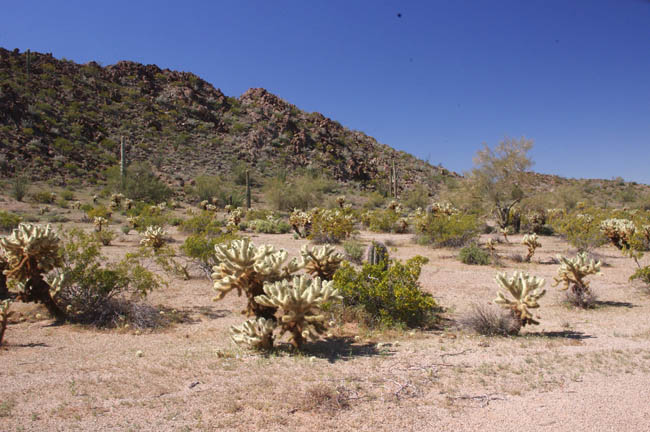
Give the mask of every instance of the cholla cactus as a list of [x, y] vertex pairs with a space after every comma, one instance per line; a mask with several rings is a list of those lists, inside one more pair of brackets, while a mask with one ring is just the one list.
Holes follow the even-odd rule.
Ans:
[[130, 226], [135, 229], [136, 228], [139, 226], [140, 220], [138, 216], [132, 216], [127, 218], [127, 221]]
[[532, 313], [528, 310], [540, 307], [537, 301], [546, 293], [542, 288], [545, 282], [544, 279], [539, 278], [520, 271], [515, 271], [511, 277], [508, 277], [506, 273], [498, 273], [495, 279], [499, 286], [511, 294], [513, 300], [508, 299], [503, 292], [499, 291], [494, 302], [505, 308], [510, 309], [513, 316], [520, 324], [522, 327], [528, 324], [540, 324], [534, 319]]
[[79, 210], [81, 207], [81, 201], [74, 201], [71, 206], [72, 206], [73, 209]]
[[343, 208], [346, 200], [346, 197], [342, 195], [336, 198], [336, 201], [340, 208]]
[[566, 290], [570, 288], [575, 297], [577, 304], [582, 307], [587, 307], [586, 299], [590, 293], [589, 282], [583, 279], [587, 276], [593, 274], [600, 274], [601, 262], [592, 259], [588, 261], [587, 253], [578, 253], [576, 257], [572, 259], [559, 255], [557, 257], [561, 264], [557, 271], [558, 276], [554, 278], [555, 282], [552, 286], [556, 286], [562, 283], [563, 285], [562, 289]]
[[399, 212], [400, 208], [400, 207], [399, 203], [395, 200], [391, 200], [388, 205], [387, 208], [396, 212]]
[[259, 318], [254, 319], [250, 319], [238, 326], [233, 325], [230, 329], [231, 339], [235, 344], [258, 350], [270, 350], [273, 346], [273, 332], [276, 327], [276, 323], [272, 319]]
[[508, 243], [509, 243], [508, 236], [509, 232], [509, 228], [507, 227], [503, 227], [505, 228], [500, 228], [500, 232], [503, 236], [505, 241]]
[[0, 347], [2, 344], [4, 335], [8, 322], [8, 320], [11, 314], [9, 310], [11, 303], [9, 300], [5, 300], [0, 303]]
[[146, 230], [142, 235], [143, 237], [140, 242], [141, 245], [151, 247], [155, 250], [160, 249], [166, 242], [165, 238], [167, 234], [162, 227], [156, 226], [149, 226]]
[[204, 210], [208, 210], [207, 209], [208, 204], [210, 204], [208, 200], [204, 200], [199, 203], [199, 207]]
[[427, 214], [440, 215], [445, 215], [450, 216], [459, 213], [459, 210], [454, 207], [449, 203], [443, 203], [435, 202], [429, 206], [427, 206], [426, 211]]
[[299, 263], [294, 259], [285, 265], [287, 258], [287, 252], [283, 250], [278, 251], [271, 245], [255, 247], [248, 238], [239, 240], [234, 240], [228, 244], [215, 245], [215, 255], [220, 264], [212, 268], [214, 272], [211, 276], [214, 281], [214, 288], [217, 294], [214, 300], [219, 300], [232, 290], [236, 290], [240, 296], [243, 292], [248, 299], [247, 314], [272, 319], [276, 309], [259, 305], [254, 297], [263, 294], [263, 286], [265, 282], [275, 282], [285, 278], [300, 269]]
[[236, 226], [240, 226], [239, 225], [243, 216], [243, 212], [241, 208], [237, 208], [232, 210], [229, 212], [228, 220], [228, 224], [232, 224]]
[[612, 218], [612, 219], [603, 220], [600, 225], [600, 229], [615, 247], [619, 249], [629, 249], [631, 239], [635, 232], [636, 228], [632, 221], [625, 219]]
[[133, 200], [127, 198], [124, 202], [126, 211], [127, 210], [130, 210], [133, 206]]
[[311, 230], [313, 214], [309, 213], [295, 209], [294, 209], [289, 218], [289, 223], [292, 227], [296, 234], [301, 238], [305, 238], [310, 235]]
[[586, 224], [588, 224], [592, 223], [594, 219], [592, 215], [588, 214], [578, 213], [580, 214], [576, 214], [576, 219]]
[[496, 249], [496, 242], [494, 239], [490, 238], [486, 241], [485, 246], [485, 248], [491, 252], [492, 253], [494, 253]]
[[395, 232], [398, 233], [406, 233], [408, 230], [409, 223], [407, 218], [401, 217], [396, 222], [394, 226]]
[[215, 205], [211, 204], [207, 204], [205, 207], [205, 210], [213, 212], [215, 212], [217, 211], [217, 207]]
[[93, 195], [92, 200], [95, 205], [97, 203], [99, 198], [98, 195]]
[[50, 225], [45, 226], [26, 223], [20, 223], [10, 236], [0, 239], [0, 246], [6, 258], [7, 268], [3, 273], [9, 278], [15, 279], [21, 289], [18, 297], [21, 301], [30, 302], [42, 302], [50, 313], [59, 320], [66, 316], [53, 299], [61, 284], [51, 284], [44, 280], [44, 275], [55, 268], [63, 265], [59, 253], [60, 241]]
[[123, 200], [124, 196], [124, 195], [120, 193], [116, 194], [112, 194], [111, 197], [110, 202], [111, 200], [110, 207], [115, 210], [121, 207], [122, 198]]
[[323, 281], [317, 277], [311, 282], [305, 275], [295, 276], [291, 282], [284, 280], [272, 284], [268, 283], [264, 285], [264, 295], [256, 296], [255, 301], [262, 305], [279, 309], [281, 313], [279, 320], [279, 324], [283, 333], [287, 332], [291, 333], [291, 342], [294, 347], [300, 348], [305, 339], [315, 339], [326, 330], [325, 323], [325, 315], [321, 313], [320, 308], [323, 303], [330, 299], [342, 299], [337, 290], [333, 289], [333, 282]]
[[93, 223], [95, 226], [95, 230], [101, 233], [103, 226], [108, 224], [108, 220], [105, 218], [100, 216], [94, 218]]
[[523, 236], [522, 244], [526, 245], [528, 249], [528, 252], [525, 258], [525, 262], [530, 262], [534, 254], [535, 250], [539, 247], [541, 247], [541, 243], [539, 243], [537, 234], [527, 234]]
[[[230, 204], [226, 204], [224, 208], [227, 213], [229, 213], [233, 210], [233, 206]], [[214, 204], [214, 201], [213, 202]]]
[[338, 269], [345, 256], [340, 253], [332, 246], [327, 244], [319, 248], [313, 248], [309, 250], [308, 246], [304, 245], [301, 249], [302, 260], [301, 265], [310, 275], [319, 277], [324, 280], [331, 280], [334, 274]]

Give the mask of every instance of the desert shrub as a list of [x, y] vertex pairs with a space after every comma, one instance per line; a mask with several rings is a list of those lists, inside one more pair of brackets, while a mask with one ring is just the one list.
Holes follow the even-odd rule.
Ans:
[[97, 207], [91, 208], [90, 210], [86, 211], [87, 218], [91, 220], [91, 221], [95, 219], [100, 217], [102, 218], [109, 219], [110, 218], [112, 213], [111, 210], [107, 209], [106, 207], [99, 206]]
[[61, 198], [66, 201], [69, 201], [74, 200], [74, 193], [71, 191], [66, 189], [61, 192]]
[[87, 234], [80, 230], [72, 230], [63, 234], [63, 246], [61, 250], [63, 265], [56, 273], [64, 275], [57, 301], [62, 304], [67, 311], [69, 320], [101, 327], [112, 327], [128, 323], [136, 327], [151, 327], [160, 324], [160, 315], [154, 308], [134, 301], [143, 298], [151, 291], [161, 286], [162, 282], [157, 276], [142, 266], [138, 260], [128, 256], [118, 263], [101, 265], [106, 261], [92, 235]]
[[264, 209], [251, 208], [246, 211], [245, 217], [244, 217], [246, 221], [251, 221], [261, 219], [266, 219], [270, 216], [274, 216], [274, 212], [272, 210]]
[[563, 237], [574, 247], [580, 252], [588, 252], [608, 242], [600, 229], [600, 223], [605, 217], [594, 209], [579, 209], [569, 214], [560, 214], [550, 219], [552, 228]]
[[200, 233], [208, 235], [213, 235], [221, 233], [221, 228], [223, 224], [216, 216], [214, 212], [206, 211], [201, 211], [200, 213], [183, 221], [179, 227], [182, 232], [189, 234], [198, 234]]
[[646, 293], [650, 294], [650, 266], [646, 266], [638, 269], [636, 271], [630, 278], [630, 280], [639, 280], [644, 283], [644, 288], [643, 288]]
[[475, 215], [467, 214], [437, 215], [427, 214], [419, 219], [414, 225], [416, 233], [416, 241], [420, 244], [431, 245], [435, 247], [460, 247], [476, 239], [480, 231], [479, 221]]
[[402, 200], [403, 205], [406, 207], [414, 210], [418, 208], [424, 208], [428, 205], [430, 200], [428, 188], [425, 185], [419, 184], [413, 188], [409, 190], [403, 195]]
[[33, 201], [40, 204], [53, 204], [56, 198], [56, 195], [49, 191], [45, 191], [41, 190], [41, 191], [34, 192], [30, 195]]
[[489, 253], [481, 248], [475, 243], [469, 245], [462, 248], [459, 253], [459, 259], [462, 263], [472, 265], [485, 265], [489, 264], [490, 258]]
[[116, 235], [113, 231], [106, 229], [107, 230], [96, 231], [92, 232], [97, 242], [101, 243], [102, 245], [106, 246], [110, 245], [111, 241], [115, 239]]
[[[288, 232], [291, 230], [291, 226], [287, 222], [279, 218], [275, 218], [271, 217], [264, 219], [257, 219], [251, 220], [247, 223], [247, 227], [253, 231], [257, 233], [276, 234], [283, 234]], [[242, 228], [240, 223], [240, 228]]]
[[127, 225], [124, 225], [120, 227], [121, 232], [126, 235], [128, 235], [130, 233], [131, 229], [131, 227]]
[[222, 187], [222, 180], [218, 176], [203, 175], [196, 177], [194, 187], [192, 191], [196, 198], [200, 201], [206, 200], [211, 201], [212, 199], [221, 195]]
[[190, 258], [209, 276], [212, 272], [212, 268], [218, 264], [215, 254], [215, 246], [223, 243], [227, 243], [239, 237], [236, 234], [223, 232], [225, 233], [208, 235], [206, 234], [193, 234], [187, 237], [180, 249], [186, 256]]
[[264, 192], [266, 197], [274, 209], [284, 211], [290, 211], [294, 209], [301, 209], [306, 210], [320, 204], [324, 201], [323, 197], [325, 193], [333, 191], [335, 186], [331, 180], [321, 177], [317, 177], [309, 175], [302, 175], [288, 181], [280, 177], [276, 177], [268, 181], [264, 187]]
[[364, 249], [363, 244], [357, 241], [353, 240], [349, 240], [344, 242], [343, 243], [343, 248], [345, 253], [346, 259], [359, 265], [363, 260], [364, 253]]
[[12, 179], [10, 183], [10, 193], [13, 198], [20, 202], [26, 195], [28, 191], [30, 183], [28, 178], [21, 176]]
[[381, 194], [377, 192], [371, 192], [368, 196], [367, 201], [363, 205], [364, 208], [369, 209], [373, 209], [377, 208], [384, 207], [386, 202], [386, 197]]
[[5, 231], [10, 231], [17, 227], [21, 220], [20, 216], [13, 213], [0, 210], [0, 230]]
[[516, 335], [520, 330], [520, 323], [514, 318], [512, 314], [496, 306], [488, 306], [475, 304], [467, 315], [460, 320], [463, 326], [472, 330], [479, 334], [489, 336], [503, 336]]
[[400, 215], [393, 209], [377, 209], [375, 210], [366, 212], [363, 217], [363, 221], [370, 231], [377, 232], [395, 232], [396, 223], [400, 219]]
[[337, 210], [321, 210], [312, 212], [312, 222], [310, 238], [317, 243], [338, 243], [345, 239], [350, 237], [355, 231], [355, 221], [352, 215], [347, 211], [335, 209]]
[[[134, 163], [128, 167], [124, 182], [123, 192], [125, 196], [131, 199], [151, 203], [157, 203], [164, 202], [172, 196], [172, 191], [164, 182], [159, 179], [153, 171], [150, 165], [143, 163]], [[111, 172], [109, 176], [109, 183], [113, 185], [114, 190], [121, 190], [119, 175], [119, 170], [115, 173]]]
[[391, 261], [389, 266], [366, 264], [357, 272], [349, 263], [344, 263], [334, 276], [334, 286], [342, 294], [344, 306], [362, 306], [369, 315], [378, 323], [389, 326], [426, 327], [431, 325], [435, 322], [438, 310], [435, 299], [429, 294], [422, 292], [418, 281], [422, 266], [429, 260], [419, 255], [403, 263], [396, 261]]
[[150, 205], [142, 203], [138, 203], [133, 209], [127, 212], [130, 218], [134, 218], [135, 224], [134, 228], [139, 232], [144, 232], [148, 226], [158, 226], [163, 227], [167, 225], [169, 221], [169, 218], [165, 211], [159, 207], [154, 205]]

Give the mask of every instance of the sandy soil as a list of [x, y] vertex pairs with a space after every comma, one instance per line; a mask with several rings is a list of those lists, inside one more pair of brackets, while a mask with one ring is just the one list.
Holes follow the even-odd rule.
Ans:
[[[189, 320], [162, 330], [138, 332], [131, 329], [101, 330], [75, 325], [52, 326], [41, 306], [14, 304], [16, 314], [8, 327], [5, 344], [0, 350], [0, 431], [131, 431], [258, 430], [309, 431], [313, 430], [512, 431], [527, 429], [547, 431], [650, 431], [650, 298], [628, 282], [634, 263], [609, 247], [597, 250], [606, 263], [601, 277], [593, 277], [592, 285], [602, 301], [595, 310], [582, 311], [561, 304], [562, 292], [549, 286], [558, 264], [540, 264], [569, 249], [561, 239], [544, 237], [532, 264], [520, 264], [504, 258], [502, 268], [464, 265], [457, 260], [455, 250], [426, 248], [412, 244], [410, 236], [362, 233], [360, 239], [390, 240], [393, 257], [404, 259], [419, 254], [430, 258], [421, 275], [422, 288], [434, 295], [452, 320], [464, 316], [474, 303], [489, 303], [496, 295], [495, 272], [521, 268], [547, 279], [548, 294], [541, 300], [540, 325], [524, 329], [520, 336], [485, 338], [457, 328], [425, 332], [361, 332], [359, 341], [348, 337], [349, 329], [334, 329], [337, 337], [309, 345], [302, 355], [291, 355], [282, 350], [266, 357], [234, 348], [228, 337], [228, 326], [241, 322], [244, 299], [233, 295], [214, 303], [211, 283], [195, 269], [191, 281], [171, 280], [168, 288], [151, 294], [149, 302], [186, 313]], [[304, 242], [287, 235], [254, 235], [254, 243], [269, 242], [295, 255]], [[138, 236], [134, 233], [121, 237], [102, 251], [114, 259], [137, 245]], [[501, 256], [526, 253], [519, 236], [512, 236], [511, 243], [497, 247]]]

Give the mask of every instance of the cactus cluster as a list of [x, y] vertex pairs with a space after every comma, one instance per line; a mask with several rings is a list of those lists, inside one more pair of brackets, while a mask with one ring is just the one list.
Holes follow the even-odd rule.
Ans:
[[443, 203], [435, 202], [428, 206], [427, 206], [425, 210], [427, 214], [438, 215], [444, 215], [449, 216], [460, 213], [458, 212], [460, 211], [449, 203]]
[[53, 298], [57, 293], [60, 286], [60, 280], [48, 283], [44, 278], [45, 274], [63, 264], [59, 253], [60, 241], [50, 225], [45, 226], [26, 223], [20, 223], [10, 236], [0, 239], [0, 246], [7, 262], [7, 269], [3, 271], [7, 277], [15, 280], [20, 290], [18, 297], [21, 301], [43, 303], [50, 313], [57, 319], [63, 319], [65, 315], [55, 302]]
[[636, 230], [635, 224], [631, 221], [626, 219], [611, 218], [602, 221], [600, 225], [600, 229], [613, 245], [619, 249], [630, 249], [630, 242]]
[[278, 322], [281, 329], [281, 335], [288, 331], [291, 335], [291, 342], [294, 347], [299, 348], [305, 339], [315, 339], [325, 331], [325, 316], [319, 311], [323, 303], [331, 299], [342, 299], [337, 290], [333, 288], [333, 283], [329, 281], [323, 281], [318, 277], [311, 280], [302, 274], [301, 276], [294, 276], [291, 282], [285, 279], [272, 284], [264, 284], [264, 294], [255, 297], [256, 302], [264, 306], [277, 308], [280, 314]]
[[346, 201], [346, 197], [343, 195], [336, 197], [336, 201], [340, 208], [344, 208], [345, 203]]
[[311, 232], [312, 220], [313, 215], [311, 213], [302, 211], [297, 209], [294, 209], [289, 218], [289, 223], [294, 231], [299, 238], [305, 238], [309, 236]]
[[162, 229], [164, 228], [157, 226], [149, 226], [143, 234], [142, 232], [142, 238], [140, 242], [141, 245], [153, 248], [155, 250], [159, 249], [166, 244], [166, 240], [167, 232]]
[[252, 348], [268, 348], [272, 343], [273, 324], [278, 322], [283, 333], [287, 331], [291, 332], [293, 345], [299, 348], [305, 338], [320, 334], [324, 327], [316, 311], [323, 301], [336, 295], [328, 282], [322, 282], [318, 276], [312, 283], [304, 275], [289, 282], [291, 275], [304, 268], [310, 273], [315, 274], [331, 275], [335, 272], [342, 259], [331, 246], [327, 245], [321, 249], [301, 249], [302, 257], [299, 261], [295, 258], [288, 261], [287, 252], [268, 245], [256, 247], [247, 238], [215, 246], [215, 255], [220, 264], [214, 267], [212, 277], [217, 295], [214, 300], [219, 300], [232, 291], [245, 295], [248, 299], [246, 314], [257, 317], [231, 329], [231, 335], [235, 343], [247, 345]]
[[310, 274], [325, 280], [331, 280], [334, 274], [340, 266], [344, 258], [343, 254], [337, 252], [333, 246], [327, 244], [320, 248], [315, 247], [310, 250], [306, 244], [301, 248], [301, 252], [302, 259], [300, 265], [303, 268]]
[[538, 240], [537, 234], [533, 233], [534, 234], [528, 234], [524, 235], [522, 242], [523, 245], [527, 246], [528, 252], [525, 258], [525, 262], [530, 262], [534, 254], [536, 249], [542, 245]]
[[589, 260], [587, 255], [584, 251], [583, 253], [578, 253], [576, 257], [572, 259], [559, 255], [557, 257], [561, 264], [557, 271], [557, 277], [554, 277], [555, 282], [554, 287], [562, 283], [562, 289], [566, 290], [570, 288], [579, 306], [583, 307], [587, 307], [586, 299], [590, 294], [589, 281], [584, 280], [586, 276], [600, 274], [601, 261]]
[[122, 200], [124, 199], [124, 195], [120, 193], [116, 194], [112, 194], [110, 200], [110, 208], [116, 210], [114, 209], [119, 209], [121, 206]]
[[[522, 327], [529, 324], [540, 324], [534, 318], [529, 309], [539, 308], [538, 300], [546, 293], [543, 287], [545, 280], [520, 271], [515, 271], [511, 277], [504, 273], [498, 273], [495, 279], [500, 288], [504, 289], [506, 293], [499, 291], [494, 302], [510, 310], [513, 316]], [[506, 297], [507, 293], [510, 293], [512, 300]]]

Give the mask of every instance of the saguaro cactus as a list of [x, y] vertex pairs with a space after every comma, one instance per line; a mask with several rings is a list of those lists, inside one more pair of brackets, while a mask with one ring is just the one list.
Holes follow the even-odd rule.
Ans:
[[251, 194], [250, 175], [249, 170], [246, 170], [246, 207], [249, 211], [251, 208]]
[[542, 288], [545, 282], [542, 278], [532, 277], [528, 274], [520, 271], [515, 271], [511, 277], [508, 277], [506, 273], [498, 273], [495, 279], [499, 286], [511, 295], [513, 299], [509, 300], [503, 292], [499, 291], [494, 302], [505, 308], [510, 309], [513, 316], [519, 323], [522, 327], [528, 324], [540, 324], [534, 319], [532, 313], [528, 310], [540, 307], [537, 301], [546, 293]]
[[8, 264], [4, 274], [9, 278], [15, 279], [21, 289], [17, 297], [23, 302], [41, 302], [57, 320], [65, 319], [65, 312], [58, 307], [53, 298], [58, 292], [62, 280], [58, 279], [49, 283], [44, 279], [44, 275], [54, 268], [63, 265], [59, 253], [60, 241], [50, 226], [35, 225], [27, 223], [20, 223], [10, 236], [0, 239], [0, 246], [3, 250]]
[[333, 289], [333, 282], [323, 281], [317, 277], [311, 282], [305, 275], [294, 277], [292, 281], [284, 280], [271, 284], [264, 284], [264, 295], [256, 296], [255, 301], [262, 305], [279, 309], [281, 313], [279, 323], [282, 333], [287, 332], [291, 333], [291, 342], [294, 347], [300, 348], [305, 339], [315, 339], [326, 330], [324, 323], [325, 317], [320, 310], [321, 304], [330, 299], [342, 299], [337, 290]]

